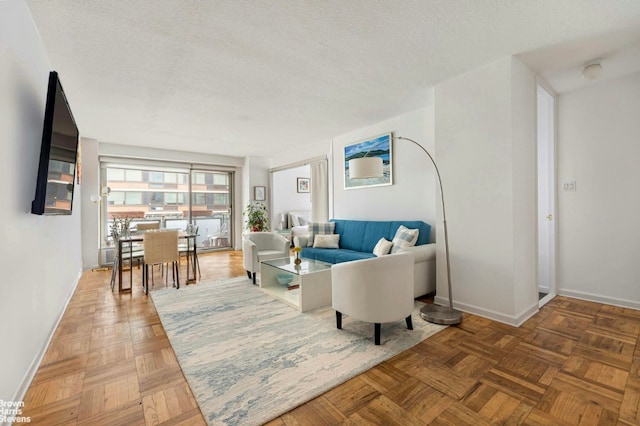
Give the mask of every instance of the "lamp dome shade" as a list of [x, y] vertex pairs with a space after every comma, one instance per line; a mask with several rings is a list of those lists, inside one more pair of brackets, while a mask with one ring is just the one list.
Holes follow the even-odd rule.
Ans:
[[349, 177], [353, 179], [374, 178], [383, 176], [383, 162], [381, 157], [362, 157], [349, 160]]
[[582, 78], [589, 80], [593, 80], [599, 78], [603, 73], [603, 66], [598, 62], [596, 63], [592, 63], [585, 66], [582, 72]]

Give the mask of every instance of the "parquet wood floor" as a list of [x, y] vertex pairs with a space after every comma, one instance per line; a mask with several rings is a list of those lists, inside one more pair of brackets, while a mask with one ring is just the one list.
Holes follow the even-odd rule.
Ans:
[[[640, 425], [640, 312], [596, 303], [557, 297], [519, 329], [465, 313], [462, 324], [447, 329], [429, 339], [272, 421], [268, 425], [323, 425], [346, 424], [412, 425]], [[141, 291], [138, 272], [132, 294], [112, 293], [109, 287], [110, 272], [86, 271], [83, 275], [25, 398], [24, 416], [30, 416], [33, 424], [56, 425], [201, 425], [205, 422], [183, 375], [153, 305]], [[221, 252], [199, 256], [203, 280], [215, 280], [244, 275], [241, 252]]]

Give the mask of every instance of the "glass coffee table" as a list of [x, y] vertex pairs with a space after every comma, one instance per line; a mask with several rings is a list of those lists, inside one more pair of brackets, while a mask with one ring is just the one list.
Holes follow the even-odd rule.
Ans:
[[[260, 287], [264, 292], [281, 300], [302, 312], [331, 305], [331, 268], [332, 264], [325, 262], [309, 259], [302, 259], [300, 265], [294, 265], [294, 258], [282, 258], [261, 262], [261, 268]], [[282, 285], [278, 280], [279, 275], [292, 281], [287, 285]]]

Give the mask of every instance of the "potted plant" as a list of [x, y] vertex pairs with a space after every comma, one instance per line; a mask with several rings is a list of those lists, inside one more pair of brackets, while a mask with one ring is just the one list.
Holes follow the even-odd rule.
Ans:
[[245, 228], [251, 232], [258, 232], [269, 231], [269, 219], [267, 209], [265, 205], [259, 202], [254, 204], [249, 203], [246, 207], [243, 213], [245, 217], [246, 222]]

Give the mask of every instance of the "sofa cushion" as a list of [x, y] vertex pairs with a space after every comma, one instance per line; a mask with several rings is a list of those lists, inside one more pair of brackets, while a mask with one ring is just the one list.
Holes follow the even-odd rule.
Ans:
[[311, 244], [303, 248], [301, 256], [307, 258], [333, 263], [338, 263], [375, 257], [373, 250], [381, 237], [391, 241], [401, 225], [411, 229], [419, 229], [416, 245], [428, 244], [431, 226], [421, 221], [366, 221], [333, 219], [329, 222], [335, 224], [334, 233], [340, 235], [339, 249], [327, 249], [310, 247], [313, 243], [313, 237], [310, 237]]
[[392, 242], [383, 237], [378, 242], [374, 248], [373, 253], [374, 255], [379, 257], [385, 255], [389, 254], [393, 244]]
[[340, 234], [330, 234], [322, 235], [324, 234], [320, 234], [316, 235], [315, 234], [313, 247], [316, 248], [339, 249], [339, 244]]
[[376, 257], [371, 253], [364, 253], [356, 251], [344, 249], [327, 249], [308, 247], [304, 247], [300, 255], [304, 258], [312, 259], [335, 264], [355, 260], [371, 258]]
[[335, 230], [335, 224], [332, 222], [314, 222], [309, 225], [309, 238], [306, 246], [313, 246], [315, 237], [315, 235], [320, 234], [333, 234]]
[[431, 226], [422, 221], [367, 221], [334, 219], [329, 220], [335, 223], [335, 228], [334, 232], [341, 235], [340, 240], [340, 248], [352, 250], [372, 253], [375, 246], [380, 238], [385, 238], [390, 241], [393, 240], [397, 230], [401, 225], [411, 229], [419, 229], [418, 239], [415, 245], [421, 245], [429, 243], [430, 233]]
[[402, 248], [413, 247], [418, 239], [419, 233], [419, 229], [411, 229], [404, 227], [406, 226], [401, 225], [398, 229], [393, 239], [393, 247], [391, 252], [395, 253]]

